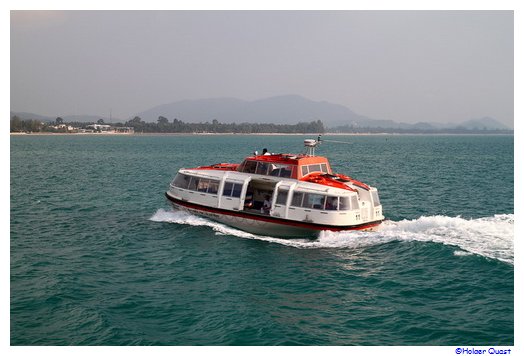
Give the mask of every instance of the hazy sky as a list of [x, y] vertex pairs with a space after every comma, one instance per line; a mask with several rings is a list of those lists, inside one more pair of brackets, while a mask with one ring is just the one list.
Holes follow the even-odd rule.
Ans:
[[252, 100], [278, 95], [297, 94], [318, 101], [323, 100], [347, 106], [357, 113], [379, 119], [390, 119], [402, 122], [434, 121], [449, 122], [490, 116], [513, 128], [513, 11], [162, 11], [12, 11], [11, 16], [11, 110], [32, 112], [52, 116], [75, 114], [110, 115], [124, 119], [156, 105], [187, 99], [230, 97]]

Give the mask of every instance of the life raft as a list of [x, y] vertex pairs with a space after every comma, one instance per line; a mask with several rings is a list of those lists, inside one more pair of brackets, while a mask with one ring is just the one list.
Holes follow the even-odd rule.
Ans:
[[219, 163], [208, 166], [200, 166], [195, 169], [206, 169], [221, 170], [232, 171], [236, 171], [239, 164], [227, 163]]
[[341, 174], [310, 173], [303, 180], [305, 181], [319, 184], [348, 190], [357, 192], [357, 190], [347, 185], [346, 182], [356, 186], [369, 191], [370, 187], [363, 183], [348, 176]]

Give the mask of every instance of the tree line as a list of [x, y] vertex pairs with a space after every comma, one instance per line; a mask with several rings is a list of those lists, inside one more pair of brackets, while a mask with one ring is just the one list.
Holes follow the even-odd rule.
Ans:
[[[302, 122], [295, 124], [251, 123], [221, 123], [216, 120], [211, 122], [197, 123], [187, 123], [177, 119], [170, 122], [167, 118], [160, 116], [156, 122], [145, 122], [138, 116], [124, 123], [114, 123], [110, 126], [119, 127], [132, 127], [136, 133], [324, 133], [325, 129], [322, 121]], [[55, 121], [49, 122], [43, 122], [36, 120], [24, 120], [15, 115], [11, 118], [10, 129], [11, 132], [66, 132], [65, 128], [60, 129], [56, 126], [65, 124], [80, 129], [85, 129], [89, 125], [95, 124], [92, 122], [72, 122], [66, 123], [62, 118], [57, 117]], [[98, 120], [96, 124], [104, 124], [104, 120]]]
[[489, 129], [485, 127], [481, 128], [468, 128], [460, 126], [453, 128], [438, 129], [436, 128], [393, 128], [371, 127], [359, 127], [346, 125], [330, 128], [328, 132], [335, 133], [361, 134], [374, 133], [397, 134], [514, 134], [513, 130], [499, 129]]
[[211, 122], [190, 123], [184, 122], [175, 118], [171, 121], [161, 115], [156, 122], [145, 122], [138, 116], [124, 123], [124, 126], [133, 127], [135, 132], [152, 133], [325, 133], [324, 125], [321, 120], [306, 122], [300, 122], [296, 124], [253, 123], [221, 123], [216, 119]]
[[42, 122], [37, 120], [23, 120], [17, 116], [16, 115], [11, 118], [10, 125], [10, 132], [41, 132], [44, 126]]
[[[323, 122], [319, 120], [294, 124], [254, 123], [221, 123], [217, 120], [201, 123], [186, 123], [176, 118], [171, 121], [161, 115], [156, 122], [145, 122], [138, 116], [124, 123], [111, 123], [112, 127], [132, 127], [136, 133], [238, 133], [242, 134], [257, 133], [326, 133]], [[460, 127], [450, 129], [412, 129], [369, 127], [356, 127], [347, 125], [331, 128], [329, 132], [348, 133], [416, 133], [469, 134], [512, 134], [514, 130], [472, 129]], [[80, 129], [85, 129], [89, 126], [96, 122], [72, 122], [66, 123], [61, 117], [57, 117], [55, 121], [47, 122], [42, 122], [38, 120], [24, 120], [15, 115], [11, 117], [10, 132], [67, 132], [66, 128], [56, 128], [65, 124]], [[96, 124], [105, 124], [102, 118]]]

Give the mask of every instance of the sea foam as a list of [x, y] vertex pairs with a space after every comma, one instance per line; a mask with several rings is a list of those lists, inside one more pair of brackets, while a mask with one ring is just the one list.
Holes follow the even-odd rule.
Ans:
[[394, 241], [412, 241], [440, 243], [458, 248], [453, 254], [459, 257], [474, 254], [512, 264], [514, 260], [514, 214], [504, 214], [475, 219], [466, 219], [459, 216], [455, 217], [441, 216], [423, 216], [412, 220], [386, 221], [379, 226], [378, 230], [373, 232], [351, 231], [334, 232], [328, 231], [321, 232], [318, 239], [313, 240], [303, 239], [286, 239], [257, 235], [246, 232], [184, 212], [159, 209], [150, 219], [151, 221], [172, 223], [196, 226], [206, 226], [214, 230], [217, 235], [229, 235], [249, 239], [255, 239], [297, 248], [357, 248], [388, 243]]

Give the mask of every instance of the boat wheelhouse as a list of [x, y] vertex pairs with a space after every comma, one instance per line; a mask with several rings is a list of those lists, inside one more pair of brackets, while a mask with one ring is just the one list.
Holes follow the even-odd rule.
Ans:
[[278, 154], [255, 155], [245, 158], [241, 164], [224, 163], [187, 169], [180, 169], [165, 195], [174, 207], [221, 222], [240, 229], [257, 234], [285, 237], [300, 237], [317, 235], [320, 231], [365, 230], [374, 228], [384, 219], [377, 189], [347, 176], [333, 173], [328, 160], [324, 157], [314, 155], [314, 149], [321, 141], [305, 140], [307, 153], [298, 155]]

